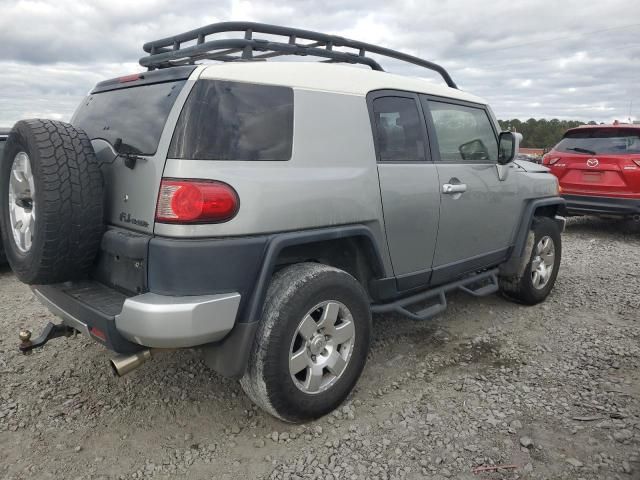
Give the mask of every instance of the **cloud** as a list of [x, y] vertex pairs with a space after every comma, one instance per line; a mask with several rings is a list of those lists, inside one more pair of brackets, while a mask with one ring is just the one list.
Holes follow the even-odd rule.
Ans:
[[[438, 62], [446, 67], [460, 87], [487, 99], [499, 118], [518, 118], [541, 117], [604, 121], [627, 118], [632, 100], [636, 117], [640, 117], [640, 86], [638, 79], [640, 48], [640, 3], [616, 0], [600, 3], [566, 0], [560, 4], [549, 0], [529, 1], [494, 0], [490, 3], [462, 0], [444, 2], [409, 0], [391, 2], [379, 0], [290, 0], [266, 1], [230, 0], [212, 3], [207, 0], [185, 0], [179, 3], [167, 0], [95, 0], [88, 2], [65, 0], [19, 0], [0, 4], [0, 125], [10, 125], [20, 118], [39, 116], [68, 119], [84, 94], [99, 80], [142, 70], [137, 64], [145, 42], [223, 20], [252, 20], [324, 31], [383, 45]], [[419, 68], [382, 60], [389, 71], [438, 79], [434, 75]]]

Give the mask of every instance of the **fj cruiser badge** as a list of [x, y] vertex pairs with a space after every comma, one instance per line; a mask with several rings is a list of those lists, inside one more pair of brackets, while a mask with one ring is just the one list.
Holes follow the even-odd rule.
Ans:
[[149, 226], [149, 223], [143, 220], [140, 220], [132, 217], [130, 213], [122, 212], [121, 212], [119, 216], [119, 220], [122, 222], [126, 223], [140, 226], [145, 228]]

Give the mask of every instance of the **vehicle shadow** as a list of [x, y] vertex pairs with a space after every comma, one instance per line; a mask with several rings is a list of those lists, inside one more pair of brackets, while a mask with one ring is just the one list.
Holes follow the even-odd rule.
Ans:
[[567, 218], [566, 233], [585, 234], [598, 234], [607, 233], [629, 235], [640, 237], [640, 221], [629, 219], [606, 218], [591, 216], [581, 216]]

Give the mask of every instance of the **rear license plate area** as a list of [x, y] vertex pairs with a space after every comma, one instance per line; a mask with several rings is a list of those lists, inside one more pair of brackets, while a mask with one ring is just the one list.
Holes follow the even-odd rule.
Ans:
[[600, 183], [602, 180], [602, 173], [600, 172], [583, 172], [582, 177], [583, 181], [586, 183]]

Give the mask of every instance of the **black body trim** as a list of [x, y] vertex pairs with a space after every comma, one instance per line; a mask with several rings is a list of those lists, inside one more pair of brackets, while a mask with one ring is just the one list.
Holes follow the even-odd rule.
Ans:
[[559, 214], [564, 212], [565, 202], [562, 197], [546, 197], [548, 198], [535, 199], [529, 202], [525, 207], [521, 218], [521, 222], [516, 234], [514, 241], [514, 245], [513, 256], [521, 257], [524, 252], [528, 233], [530, 230], [533, 222], [535, 211], [542, 207], [557, 206], [560, 210]]
[[463, 276], [477, 271], [481, 269], [497, 266], [508, 258], [511, 248], [508, 247], [491, 252], [441, 266], [434, 268], [431, 278], [431, 285], [436, 286], [459, 278]]
[[286, 247], [324, 241], [355, 237], [365, 238], [377, 263], [373, 265], [375, 271], [381, 276], [384, 274], [384, 266], [380, 252], [370, 229], [364, 225], [351, 225], [319, 230], [315, 230], [278, 234], [270, 238], [259, 275], [245, 314], [245, 315], [237, 321], [244, 322], [258, 321], [270, 279], [274, 271], [278, 254]]
[[149, 291], [158, 294], [171, 296], [202, 295], [235, 292], [241, 293], [241, 301], [238, 311], [238, 321], [252, 321], [244, 318], [245, 309], [252, 295], [260, 268], [264, 261], [266, 245], [270, 241], [270, 236], [259, 236], [222, 239], [181, 240], [173, 238], [153, 237], [149, 243], [148, 270], [148, 281]]
[[[226, 240], [177, 240], [154, 238], [150, 243], [150, 268], [149, 285], [152, 290], [162, 287], [165, 294], [175, 294], [178, 290], [186, 294], [185, 288], [211, 289], [207, 293], [220, 293], [219, 288], [223, 291], [240, 291], [242, 298], [234, 329], [222, 340], [203, 347], [206, 363], [223, 376], [238, 377], [244, 373], [271, 277], [276, 267], [279, 253], [286, 247], [354, 237], [364, 238], [374, 257], [373, 269], [380, 276], [384, 275], [384, 264], [370, 229], [364, 225], [351, 225], [318, 230], [284, 233], [257, 237], [233, 238]], [[216, 271], [231, 272], [233, 276], [215, 276]], [[230, 288], [231, 280], [242, 287], [242, 291]], [[184, 272], [179, 276], [174, 276], [177, 271]], [[156, 257], [162, 264], [156, 265]], [[214, 254], [211, 249], [219, 249]]]
[[398, 292], [404, 291], [411, 290], [416, 288], [423, 287], [430, 284], [431, 282], [433, 270], [431, 269], [428, 269], [420, 271], [396, 276], [396, 283]]
[[[559, 197], [549, 197], [531, 200], [524, 207], [519, 227], [516, 231], [513, 243], [513, 248], [507, 260], [500, 267], [500, 275], [507, 277], [513, 276], [518, 274], [520, 268], [528, 258], [525, 258], [529, 252], [525, 252], [526, 248], [528, 234], [532, 227], [536, 210], [540, 208], [551, 207], [556, 207], [556, 214], [564, 215], [565, 211], [565, 202], [563, 198]], [[558, 223], [562, 230], [564, 226], [564, 220]], [[555, 218], [555, 214], [552, 218]]]
[[633, 199], [609, 197], [574, 195], [562, 195], [566, 202], [566, 208], [569, 215], [582, 215], [586, 214], [603, 215], [616, 215], [623, 216], [640, 214], [640, 199]]
[[148, 246], [151, 236], [120, 228], [113, 227], [107, 230], [102, 237], [100, 251], [91, 277], [99, 282], [124, 292], [132, 294], [138, 294], [147, 292], [147, 260]]

